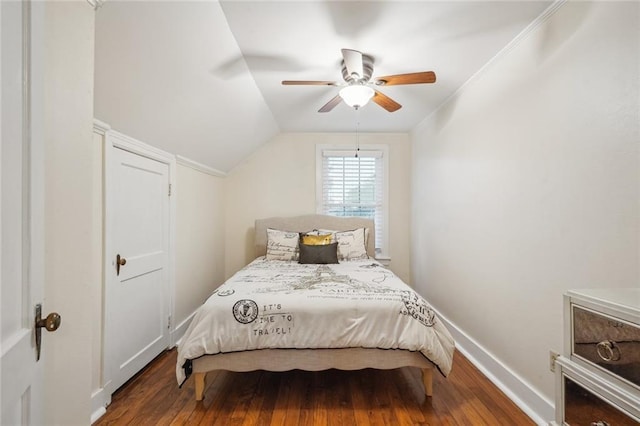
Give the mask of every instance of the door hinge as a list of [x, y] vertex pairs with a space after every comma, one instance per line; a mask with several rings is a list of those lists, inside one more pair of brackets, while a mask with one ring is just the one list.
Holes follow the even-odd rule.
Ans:
[[168, 317], [168, 323], [167, 328], [170, 329], [171, 329], [171, 321], [172, 319], [170, 314]]
[[168, 187], [168, 196], [171, 196], [172, 192], [172, 184], [169, 184]]

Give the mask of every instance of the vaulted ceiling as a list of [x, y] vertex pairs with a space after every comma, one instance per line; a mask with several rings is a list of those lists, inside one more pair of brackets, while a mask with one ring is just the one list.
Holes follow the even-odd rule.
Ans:
[[[552, 1], [266, 1], [149, 1], [129, 2], [112, 0], [105, 3], [96, 13], [95, 66], [95, 117], [109, 124], [115, 129], [160, 148], [222, 171], [228, 171], [279, 132], [353, 132], [358, 125], [360, 132], [408, 132], [435, 110], [541, 14]], [[437, 76], [437, 83], [383, 87], [378, 89], [402, 105], [400, 110], [390, 113], [371, 102], [357, 111], [342, 103], [328, 113], [317, 113], [318, 109], [337, 94], [339, 88], [332, 86], [282, 86], [281, 80], [325, 80], [343, 82], [341, 72], [341, 48], [360, 50], [374, 58], [374, 76], [433, 70]]]

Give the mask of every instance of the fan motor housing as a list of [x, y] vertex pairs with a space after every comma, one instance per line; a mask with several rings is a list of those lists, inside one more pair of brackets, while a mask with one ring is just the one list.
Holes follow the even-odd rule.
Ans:
[[372, 75], [373, 71], [373, 64], [374, 62], [373, 57], [364, 54], [362, 55], [363, 71], [363, 76], [358, 80], [354, 79], [353, 76], [348, 73], [343, 59], [342, 64], [342, 74], [345, 81], [349, 83], [359, 81], [365, 83], [369, 81]]

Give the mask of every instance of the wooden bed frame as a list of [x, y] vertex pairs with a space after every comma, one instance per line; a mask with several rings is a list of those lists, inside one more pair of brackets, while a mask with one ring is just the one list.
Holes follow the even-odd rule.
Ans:
[[[426, 396], [432, 396], [432, 380], [433, 364], [420, 352], [396, 349], [343, 348], [345, 349], [265, 349], [203, 356], [192, 361], [196, 399], [199, 401], [203, 399], [206, 386], [206, 372], [217, 370], [225, 370], [237, 372], [245, 372], [257, 370], [276, 371], [286, 371], [296, 369], [308, 371], [319, 371], [333, 368], [343, 370], [357, 370], [366, 368], [391, 369], [408, 366], [420, 368]], [[266, 228], [297, 232], [306, 232], [316, 229], [327, 229], [340, 231], [361, 228], [369, 228], [369, 236], [367, 243], [367, 252], [371, 257], [375, 256], [374, 224], [372, 220], [360, 218], [346, 218], [318, 215], [307, 215], [302, 216], [261, 219], [255, 221], [255, 253], [256, 257], [265, 255], [267, 239]]]

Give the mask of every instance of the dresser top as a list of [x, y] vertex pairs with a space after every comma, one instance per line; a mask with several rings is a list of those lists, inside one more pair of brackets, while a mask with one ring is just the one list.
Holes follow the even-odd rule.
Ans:
[[584, 299], [597, 303], [610, 306], [612, 308], [622, 309], [635, 312], [640, 314], [640, 287], [635, 288], [610, 288], [578, 289], [566, 291], [568, 296]]

